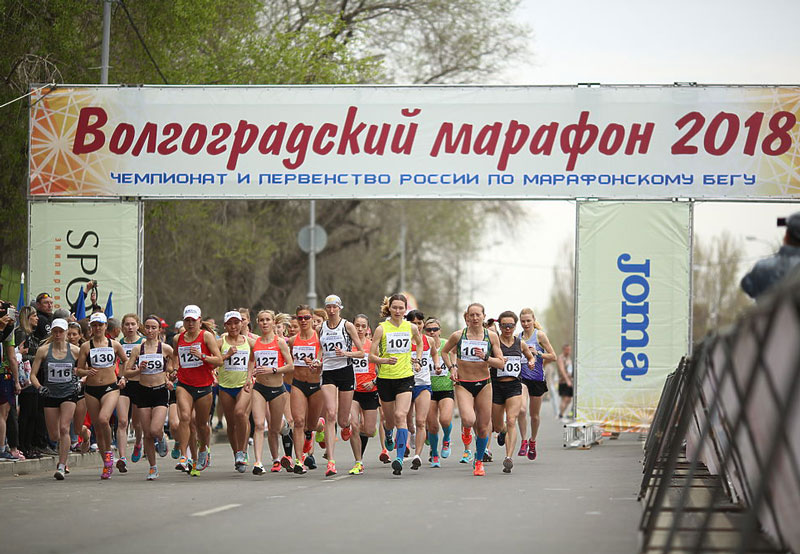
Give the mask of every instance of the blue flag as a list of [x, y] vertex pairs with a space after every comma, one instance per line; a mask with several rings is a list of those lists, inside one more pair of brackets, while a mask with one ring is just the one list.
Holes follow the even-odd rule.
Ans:
[[108, 298], [104, 312], [107, 318], [113, 317], [112, 293], [113, 292], [109, 292]]
[[20, 283], [20, 292], [18, 301], [17, 306], [17, 310], [19, 310], [26, 305], [24, 292], [25, 288], [24, 279], [24, 273], [22, 273]]
[[83, 288], [80, 288], [79, 295], [75, 305], [75, 315], [78, 320], [82, 320], [86, 317], [85, 302], [85, 293]]

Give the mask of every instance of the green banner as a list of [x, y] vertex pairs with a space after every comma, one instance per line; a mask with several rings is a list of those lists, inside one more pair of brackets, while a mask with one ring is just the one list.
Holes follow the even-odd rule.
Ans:
[[[105, 309], [109, 293], [113, 293], [112, 300], [114, 316], [118, 318], [127, 313], [137, 313], [138, 297], [138, 262], [139, 220], [137, 203], [103, 202], [86, 202], [52, 203], [32, 202], [31, 207], [31, 218], [29, 247], [30, 297], [35, 298], [41, 291], [53, 295], [56, 308], [65, 307], [73, 311], [80, 290], [89, 280], [96, 280], [98, 289], [97, 303]], [[87, 310], [91, 301], [87, 298]]]
[[648, 429], [667, 374], [676, 368], [681, 357], [689, 352], [690, 302], [691, 205], [687, 202], [580, 202], [578, 216], [578, 256], [576, 314], [577, 340], [576, 365], [576, 404], [578, 419], [599, 422], [609, 430], [640, 431]]

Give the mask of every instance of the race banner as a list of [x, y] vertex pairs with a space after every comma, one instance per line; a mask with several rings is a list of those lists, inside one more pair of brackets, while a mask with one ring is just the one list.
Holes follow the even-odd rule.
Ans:
[[[89, 280], [96, 280], [98, 291], [97, 303], [104, 308], [109, 292], [113, 293], [114, 315], [118, 318], [127, 313], [137, 313], [138, 297], [138, 270], [139, 210], [137, 202], [32, 202], [30, 206], [31, 219], [29, 241], [30, 292], [33, 297], [42, 292], [48, 292], [54, 299], [56, 308], [63, 307], [73, 310], [80, 290]], [[87, 297], [87, 307], [91, 303]]]
[[689, 202], [578, 202], [576, 330], [576, 407], [578, 420], [599, 422], [608, 430], [642, 432], [648, 429], [667, 375], [674, 370], [681, 358], [688, 353], [690, 328], [690, 298], [691, 206]]
[[328, 86], [192, 87], [170, 86], [61, 86], [37, 90], [30, 98], [30, 193], [31, 197], [332, 198], [573, 198], [650, 199], [684, 197], [715, 199], [800, 199], [800, 151], [797, 120], [800, 115], [800, 86], [604, 86], [600, 87]]

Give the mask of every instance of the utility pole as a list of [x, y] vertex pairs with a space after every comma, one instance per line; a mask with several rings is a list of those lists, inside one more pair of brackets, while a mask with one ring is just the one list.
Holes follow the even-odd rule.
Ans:
[[111, 4], [112, 0], [103, 0], [103, 22], [101, 56], [101, 84], [108, 84], [109, 60], [111, 15]]
[[315, 200], [310, 200], [310, 208], [309, 227], [310, 225], [308, 262], [309, 266], [308, 272], [309, 280], [309, 288], [307, 296], [308, 305], [315, 310], [317, 301], [316, 286], [315, 263], [316, 250], [315, 223]]

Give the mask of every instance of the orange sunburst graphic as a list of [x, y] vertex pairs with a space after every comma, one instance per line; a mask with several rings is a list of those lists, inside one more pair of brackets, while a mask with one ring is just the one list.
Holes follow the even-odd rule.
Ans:
[[76, 155], [72, 150], [80, 109], [85, 106], [105, 104], [101, 90], [64, 88], [49, 93], [45, 89], [32, 95], [30, 115], [30, 151], [29, 160], [30, 182], [30, 195], [41, 196], [104, 196], [113, 194], [113, 184], [109, 178], [109, 172], [115, 169], [118, 162], [112, 158], [106, 147], [90, 154]]
[[[800, 196], [800, 124], [796, 124], [789, 132], [791, 139], [791, 146], [786, 153], [778, 156], [771, 156], [763, 154], [756, 155], [750, 170], [758, 175], [758, 196]], [[793, 113], [800, 122], [800, 89], [794, 88], [763, 87], [752, 91], [748, 91], [747, 98], [765, 112], [764, 120], [759, 138], [759, 144], [770, 134], [769, 122], [772, 117], [779, 112], [784, 111]]]

